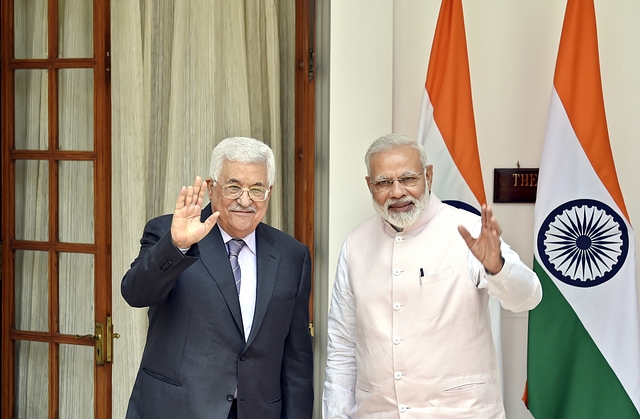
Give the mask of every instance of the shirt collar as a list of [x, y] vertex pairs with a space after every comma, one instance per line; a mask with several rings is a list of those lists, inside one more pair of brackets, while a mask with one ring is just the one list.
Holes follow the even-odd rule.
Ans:
[[[245, 242], [246, 246], [244, 247], [248, 247], [255, 256], [256, 252], [256, 243], [255, 230], [246, 236], [241, 238]], [[219, 226], [220, 231], [224, 242], [226, 244], [235, 237], [230, 236], [226, 231]]]

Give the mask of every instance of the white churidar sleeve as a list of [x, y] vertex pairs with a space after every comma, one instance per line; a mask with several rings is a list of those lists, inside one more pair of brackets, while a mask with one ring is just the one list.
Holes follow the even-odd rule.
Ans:
[[[542, 299], [542, 290], [540, 282], [536, 274], [522, 262], [518, 254], [506, 243], [501, 238], [501, 253], [505, 261], [504, 265], [500, 272], [494, 275], [489, 274], [484, 268], [481, 262], [469, 251], [469, 273], [479, 289], [487, 289], [488, 294], [500, 301], [502, 307], [513, 312], [521, 312], [535, 308]], [[481, 221], [474, 228], [472, 232], [473, 237], [478, 237], [481, 227]]]
[[348, 277], [346, 240], [342, 248], [338, 263], [328, 320], [328, 340], [326, 374], [323, 397], [323, 419], [349, 419], [354, 417], [355, 411], [355, 389], [357, 376], [355, 354], [356, 356], [356, 315], [354, 294]]

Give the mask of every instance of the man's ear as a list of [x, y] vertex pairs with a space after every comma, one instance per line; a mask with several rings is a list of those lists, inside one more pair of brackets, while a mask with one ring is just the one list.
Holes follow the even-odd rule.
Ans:
[[373, 194], [371, 180], [370, 176], [365, 176], [365, 180], [368, 188], [371, 194]]
[[207, 190], [208, 196], [210, 201], [212, 201], [212, 196], [215, 185], [213, 179], [210, 177], [208, 177], [205, 181], [207, 185]]
[[433, 172], [433, 166], [434, 165], [430, 164], [425, 168], [426, 175], [427, 185], [428, 190], [430, 191], [432, 186]]

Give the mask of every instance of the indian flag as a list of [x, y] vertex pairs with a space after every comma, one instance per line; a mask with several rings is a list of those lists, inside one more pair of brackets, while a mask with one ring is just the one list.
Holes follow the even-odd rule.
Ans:
[[[418, 134], [418, 140], [425, 148], [429, 161], [434, 167], [432, 188], [438, 197], [448, 204], [479, 214], [480, 207], [486, 200], [477, 142], [463, 12], [461, 0], [443, 0], [441, 6], [434, 36], [423, 96]], [[490, 303], [491, 323], [494, 343], [501, 368], [501, 310], [499, 301], [491, 298]]]
[[534, 268], [543, 285], [543, 301], [529, 314], [528, 365], [528, 407], [535, 418], [590, 419], [640, 418], [640, 343], [636, 286], [635, 239], [618, 181], [608, 135], [600, 73], [594, 4], [592, 0], [568, 0], [557, 60], [547, 128], [539, 174], [538, 192], [534, 215], [535, 231], [535, 255]]
[[464, 22], [461, 0], [443, 0], [439, 14], [428, 67], [422, 104], [418, 138], [425, 148], [430, 162], [434, 164], [434, 177], [432, 187], [439, 198], [455, 206], [466, 208], [479, 214], [480, 205], [486, 201], [479, 156], [471, 91], [471, 87]]

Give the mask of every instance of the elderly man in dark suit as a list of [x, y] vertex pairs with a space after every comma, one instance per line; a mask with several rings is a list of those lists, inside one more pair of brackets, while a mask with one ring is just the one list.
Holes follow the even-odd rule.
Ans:
[[[235, 136], [220, 142], [212, 152], [210, 175], [205, 184], [198, 176], [193, 186], [181, 188], [173, 215], [165, 215], [148, 221], [141, 242], [140, 252], [123, 279], [121, 290], [126, 302], [135, 307], [149, 307], [149, 326], [147, 340], [140, 367], [130, 400], [126, 418], [150, 419], [175, 418], [306, 419], [312, 416], [313, 394], [312, 346], [308, 326], [308, 303], [311, 285], [310, 258], [308, 249], [290, 236], [261, 222], [266, 212], [275, 175], [275, 164], [272, 150], [259, 140]], [[202, 209], [205, 190], [209, 193], [211, 204]]]

